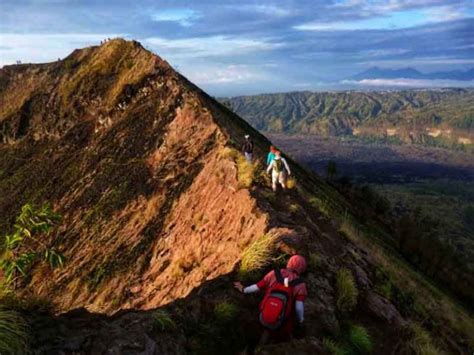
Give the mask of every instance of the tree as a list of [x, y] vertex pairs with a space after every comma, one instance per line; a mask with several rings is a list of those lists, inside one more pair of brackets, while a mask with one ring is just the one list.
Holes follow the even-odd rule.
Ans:
[[49, 247], [45, 242], [44, 239], [61, 220], [61, 216], [52, 210], [49, 204], [45, 204], [38, 208], [33, 205], [28, 203], [23, 206], [20, 213], [16, 218], [12, 233], [5, 235], [3, 242], [3, 255], [0, 261], [0, 266], [3, 270], [7, 283], [15, 280], [19, 274], [26, 276], [30, 267], [35, 261], [42, 260], [48, 262], [51, 268], [62, 266], [64, 262], [64, 256], [54, 248]]

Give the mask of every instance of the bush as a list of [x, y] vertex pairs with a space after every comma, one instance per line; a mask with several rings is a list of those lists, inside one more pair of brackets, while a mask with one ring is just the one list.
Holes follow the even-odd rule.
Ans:
[[222, 302], [217, 304], [214, 308], [214, 314], [218, 321], [223, 322], [227, 322], [232, 320], [237, 316], [238, 312], [239, 311], [237, 306], [233, 303], [227, 302], [228, 301], [224, 301]]
[[14, 311], [3, 308], [0, 308], [0, 354], [17, 354], [26, 353], [28, 340], [28, 328], [27, 324], [21, 315]]
[[336, 304], [339, 311], [344, 312], [349, 312], [353, 310], [357, 303], [358, 291], [354, 279], [353, 275], [349, 269], [344, 268], [339, 270], [336, 276], [337, 299]]
[[371, 339], [366, 329], [362, 326], [358, 325], [355, 325], [350, 327], [349, 334], [349, 339], [351, 344], [358, 352], [362, 354], [366, 354], [371, 353], [373, 348], [373, 344]]
[[48, 247], [41, 239], [41, 237], [50, 233], [53, 228], [61, 219], [60, 215], [54, 212], [48, 204], [45, 204], [39, 208], [30, 204], [25, 204], [21, 209], [21, 213], [17, 216], [12, 233], [5, 235], [2, 248], [4, 254], [0, 262], [0, 266], [3, 270], [7, 282], [11, 281], [19, 274], [26, 276], [30, 267], [36, 260], [41, 259], [47, 262], [52, 268], [62, 266], [64, 261], [64, 256], [53, 248]]
[[263, 235], [263, 236], [256, 240], [245, 249], [242, 254], [241, 260], [240, 273], [242, 277], [256, 270], [259, 270], [270, 264], [275, 247], [275, 238], [268, 234]]
[[176, 324], [171, 317], [167, 311], [163, 310], [158, 310], [153, 313], [153, 328], [158, 331], [164, 331], [175, 330], [176, 328]]

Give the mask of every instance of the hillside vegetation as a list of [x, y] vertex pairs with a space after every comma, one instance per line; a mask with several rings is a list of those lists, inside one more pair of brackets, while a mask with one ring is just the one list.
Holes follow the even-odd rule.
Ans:
[[264, 132], [292, 134], [314, 134], [326, 136], [335, 135], [348, 135], [391, 142], [406, 142], [454, 146], [471, 145], [474, 141], [473, 133], [474, 123], [474, 90], [466, 89], [447, 89], [434, 91], [427, 90], [386, 92], [340, 92], [336, 93], [296, 92], [226, 98], [221, 101], [249, 122], [255, 128]]
[[[470, 353], [474, 347], [474, 324], [470, 312], [417, 271], [383, 240], [392, 232], [359, 205], [345, 198], [337, 189], [288, 158], [295, 180], [290, 191], [273, 193], [262, 162], [271, 142], [236, 115], [173, 70], [165, 61], [144, 49], [139, 43], [118, 39], [74, 52], [64, 60], [48, 64], [8, 66], [0, 70], [0, 221], [3, 265], [21, 264], [7, 277], [3, 273], [0, 303], [17, 325], [0, 331], [0, 337], [12, 334], [16, 339], [9, 348], [27, 348], [34, 354], [187, 354], [235, 354], [255, 348], [260, 335], [257, 312], [260, 296], [243, 295], [233, 288], [232, 281], [253, 283], [272, 269], [284, 266], [290, 256], [297, 253], [307, 257], [309, 267], [305, 278], [310, 295], [305, 303], [306, 335], [278, 347], [277, 352], [315, 354], [340, 349], [344, 353], [418, 353]], [[250, 164], [241, 156], [240, 147], [246, 133], [254, 139], [256, 161]], [[277, 353], [271, 344], [260, 349], [262, 353]]]

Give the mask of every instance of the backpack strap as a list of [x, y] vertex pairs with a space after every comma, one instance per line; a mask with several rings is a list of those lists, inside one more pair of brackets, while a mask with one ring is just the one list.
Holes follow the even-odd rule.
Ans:
[[289, 286], [292, 287], [294, 287], [304, 282], [303, 279], [299, 278], [297, 278], [289, 282]]
[[279, 269], [275, 269], [274, 271], [276, 279], [278, 283], [283, 284], [284, 282], [283, 275], [282, 277], [281, 270]]

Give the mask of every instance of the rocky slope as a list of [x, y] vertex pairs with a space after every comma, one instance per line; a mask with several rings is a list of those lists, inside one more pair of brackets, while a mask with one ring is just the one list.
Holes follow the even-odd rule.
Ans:
[[413, 143], [471, 145], [474, 141], [472, 130], [474, 113], [474, 90], [466, 89], [448, 89], [433, 91], [363, 92], [320, 93], [310, 92], [296, 92], [236, 97], [221, 100], [228, 106], [260, 131], [276, 133], [333, 135], [348, 135], [384, 138]]
[[[39, 203], [49, 201], [64, 219], [47, 242], [60, 250], [67, 258], [64, 267], [53, 271], [42, 263], [35, 264], [28, 277], [15, 286], [18, 297], [48, 299], [56, 315], [29, 315], [35, 334], [32, 347], [36, 353], [115, 353], [134, 354], [239, 352], [258, 337], [256, 318], [257, 296], [243, 297], [230, 287], [243, 253], [265, 234], [277, 238], [277, 262], [298, 251], [311, 261], [307, 280], [310, 296], [307, 302], [307, 337], [279, 348], [280, 352], [318, 353], [322, 351], [324, 337], [342, 338], [348, 324], [357, 323], [367, 328], [375, 344], [374, 353], [405, 351], [415, 338], [411, 325], [416, 323], [428, 329], [436, 346], [454, 353], [463, 353], [472, 347], [472, 317], [414, 271], [392, 251], [378, 245], [377, 234], [387, 233], [378, 223], [358, 220], [357, 206], [351, 206], [328, 184], [292, 163], [297, 180], [297, 189], [277, 196], [270, 191], [268, 178], [257, 165], [252, 179], [243, 179], [246, 167], [236, 150], [247, 132], [255, 139], [257, 156], [263, 158], [270, 142], [237, 116], [175, 72], [165, 61], [145, 50], [136, 42], [113, 40], [100, 46], [77, 50], [64, 60], [49, 64], [8, 66], [0, 70], [0, 223], [2, 230], [9, 230], [20, 207], [26, 202]], [[348, 313], [341, 313], [336, 304], [340, 293], [336, 285], [336, 276], [341, 268], [347, 268], [355, 276], [358, 292], [357, 305]], [[225, 303], [239, 304], [238, 316], [228, 323], [217, 316], [216, 306]], [[179, 326], [165, 331], [157, 326], [156, 310], [163, 306]], [[379, 291], [389, 280], [395, 296]], [[351, 232], [346, 226], [356, 226], [367, 233]], [[388, 281], [379, 275], [391, 275]]]

